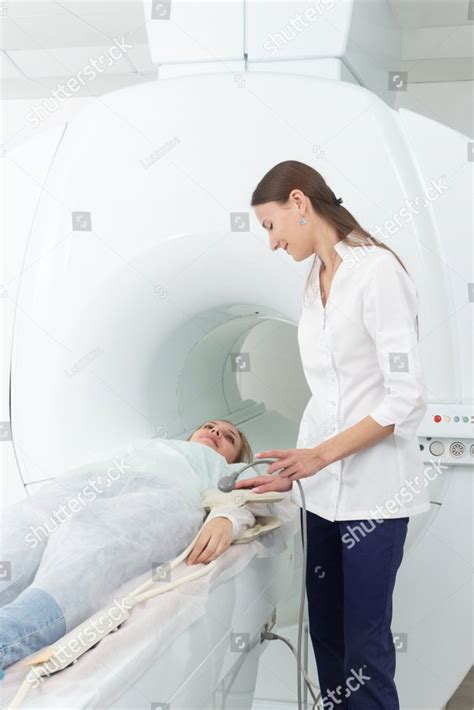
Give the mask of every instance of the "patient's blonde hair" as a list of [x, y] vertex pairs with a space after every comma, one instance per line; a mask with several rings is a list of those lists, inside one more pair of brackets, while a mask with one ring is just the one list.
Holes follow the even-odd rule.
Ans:
[[[254, 458], [253, 452], [249, 442], [246, 436], [237, 426], [236, 428], [234, 423], [228, 420], [224, 419], [220, 419], [217, 421], [225, 422], [234, 426], [237, 430], [241, 438], [242, 445], [240, 450], [234, 463], [250, 463]], [[209, 420], [205, 420], [194, 430], [188, 438], [187, 441], [189, 441], [195, 432], [205, 424]]]

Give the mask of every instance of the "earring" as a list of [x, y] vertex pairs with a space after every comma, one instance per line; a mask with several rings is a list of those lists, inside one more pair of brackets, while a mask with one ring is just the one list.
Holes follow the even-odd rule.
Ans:
[[301, 225], [306, 224], [306, 220], [303, 214], [300, 219], [300, 222], [299, 222]]

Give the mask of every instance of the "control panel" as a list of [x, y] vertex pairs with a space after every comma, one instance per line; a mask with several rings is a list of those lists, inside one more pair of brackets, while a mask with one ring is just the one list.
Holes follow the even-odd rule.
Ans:
[[463, 404], [429, 404], [424, 417], [419, 426], [417, 433], [421, 450], [425, 461], [439, 460], [444, 463], [454, 465], [464, 465], [474, 463], [474, 406]]

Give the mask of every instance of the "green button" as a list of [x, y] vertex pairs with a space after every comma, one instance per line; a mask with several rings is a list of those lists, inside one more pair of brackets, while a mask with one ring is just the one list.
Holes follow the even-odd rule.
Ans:
[[454, 418], [454, 422], [459, 422], [460, 420], [459, 416], [455, 416]]
[[469, 422], [469, 418], [467, 416], [463, 416], [463, 422]]

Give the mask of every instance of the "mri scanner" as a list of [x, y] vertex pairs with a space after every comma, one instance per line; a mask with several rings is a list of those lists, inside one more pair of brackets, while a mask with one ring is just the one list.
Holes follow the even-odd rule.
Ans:
[[[442, 708], [472, 665], [471, 521], [473, 457], [472, 311], [474, 298], [468, 206], [472, 198], [466, 136], [413, 112], [393, 109], [369, 90], [350, 82], [259, 70], [236, 82], [233, 71], [171, 77], [119, 90], [92, 100], [71, 122], [45, 130], [12, 153], [7, 190], [20, 198], [7, 236], [23, 259], [7, 299], [13, 301], [10, 395], [10, 427], [2, 445], [11, 447], [10, 476], [27, 495], [48, 479], [132, 440], [154, 436], [184, 438], [206, 418], [228, 418], [245, 431], [255, 451], [295, 446], [300, 417], [310, 394], [302, 372], [296, 340], [303, 285], [312, 260], [297, 264], [284, 252], [271, 253], [266, 235], [249, 207], [250, 193], [268, 168], [287, 158], [307, 162], [320, 171], [358, 221], [397, 251], [415, 280], [420, 300], [420, 341], [429, 405], [418, 433], [430, 488], [431, 511], [410, 519], [404, 559], [397, 578], [392, 628], [397, 649], [397, 680], [402, 708]], [[150, 702], [170, 702], [171, 708], [207, 708], [219, 698], [222, 707], [251, 708], [261, 644], [256, 642], [248, 654], [232, 653], [227, 640], [236, 629], [255, 640], [279, 603], [286, 600], [289, 618], [297, 590], [299, 545], [295, 542], [261, 558], [240, 546], [232, 550], [234, 568], [201, 597], [200, 613], [189, 612], [186, 624], [170, 625], [171, 606], [164, 609], [170, 634], [167, 644], [146, 643], [148, 608], [128, 659], [118, 632], [31, 696], [29, 707], [60, 707], [67, 697], [71, 707], [150, 708]], [[89, 680], [101, 652], [104, 666], [92, 693]], [[193, 596], [180, 597], [180, 608], [192, 610]]]

